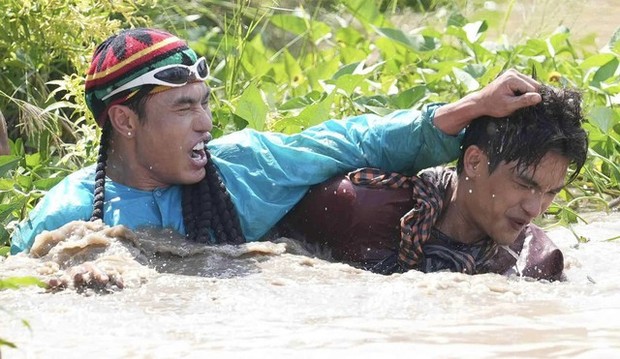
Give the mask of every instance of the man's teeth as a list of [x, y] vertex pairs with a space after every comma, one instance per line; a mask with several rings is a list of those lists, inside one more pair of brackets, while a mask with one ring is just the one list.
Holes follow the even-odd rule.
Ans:
[[203, 150], [204, 148], [204, 141], [200, 141], [202, 142], [197, 143], [193, 148], [192, 150], [196, 151]]

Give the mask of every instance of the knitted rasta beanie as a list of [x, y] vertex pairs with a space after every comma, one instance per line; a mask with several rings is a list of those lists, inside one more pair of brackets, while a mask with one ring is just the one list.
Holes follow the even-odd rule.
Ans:
[[103, 127], [107, 119], [107, 110], [111, 105], [124, 103], [136, 93], [139, 88], [135, 88], [130, 91], [123, 91], [105, 100], [101, 100], [106, 95], [143, 74], [159, 67], [174, 64], [193, 65], [197, 59], [196, 53], [188, 47], [186, 42], [171, 34], [157, 29], [137, 28], [122, 31], [108, 38], [96, 48], [85, 82], [85, 95], [87, 104], [99, 126]]

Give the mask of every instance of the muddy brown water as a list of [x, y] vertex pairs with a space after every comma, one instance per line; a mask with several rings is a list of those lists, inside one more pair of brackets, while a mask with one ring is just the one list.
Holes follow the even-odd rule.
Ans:
[[[175, 262], [175, 268], [158, 267], [164, 271], [186, 274], [158, 273], [146, 267], [131, 267], [133, 272], [140, 271], [140, 279], [122, 291], [111, 294], [79, 294], [72, 290], [51, 294], [35, 288], [0, 291], [0, 337], [15, 343], [18, 349], [2, 348], [2, 358], [203, 358], [208, 356], [220, 358], [273, 357], [322, 358], [365, 358], [407, 353], [440, 358], [554, 357], [563, 358], [608, 358], [620, 356], [620, 275], [617, 260], [620, 256], [620, 240], [608, 241], [620, 234], [620, 213], [594, 215], [589, 223], [573, 226], [574, 233], [587, 237], [589, 242], [580, 244], [570, 230], [562, 227], [550, 229], [549, 234], [565, 253], [567, 281], [551, 283], [496, 275], [471, 276], [452, 273], [423, 274], [416, 272], [386, 276], [369, 273], [348, 266], [286, 252], [286, 244], [259, 243], [240, 249], [205, 251]], [[33, 267], [5, 260], [0, 266], [3, 275], [24, 273]], [[23, 325], [22, 320], [28, 321], [30, 328]]]

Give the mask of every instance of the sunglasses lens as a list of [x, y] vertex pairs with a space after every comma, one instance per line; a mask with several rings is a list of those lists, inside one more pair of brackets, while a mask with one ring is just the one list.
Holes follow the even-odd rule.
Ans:
[[188, 82], [190, 74], [190, 70], [188, 68], [180, 67], [173, 67], [161, 71], [153, 75], [153, 76], [159, 80], [172, 84], [180, 85]]
[[196, 69], [198, 76], [202, 79], [206, 79], [209, 74], [209, 69], [207, 65], [206, 59], [202, 58], [201, 58], [196, 65]]

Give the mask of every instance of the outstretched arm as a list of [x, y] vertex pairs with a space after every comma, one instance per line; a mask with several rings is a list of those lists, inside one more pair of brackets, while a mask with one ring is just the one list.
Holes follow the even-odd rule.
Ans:
[[441, 107], [436, 110], [434, 120], [434, 125], [448, 135], [456, 135], [473, 120], [481, 116], [502, 117], [507, 116], [519, 108], [534, 105], [541, 101], [541, 96], [537, 91], [540, 84], [530, 77], [512, 69], [505, 72], [481, 90], [470, 94], [455, 102]]

